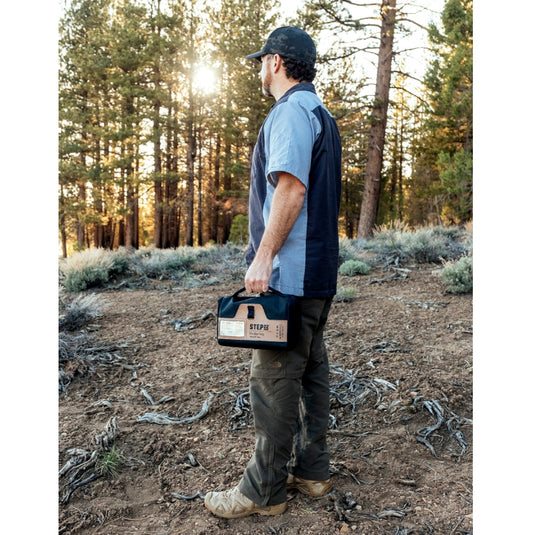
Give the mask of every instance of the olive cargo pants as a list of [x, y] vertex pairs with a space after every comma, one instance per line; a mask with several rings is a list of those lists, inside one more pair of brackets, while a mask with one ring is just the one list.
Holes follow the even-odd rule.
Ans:
[[250, 399], [254, 420], [256, 442], [254, 452], [239, 485], [240, 492], [259, 505], [276, 505], [286, 501], [286, 483], [288, 472], [302, 478], [313, 480], [325, 480], [329, 478], [329, 458], [326, 440], [329, 417], [329, 368], [327, 352], [323, 340], [323, 331], [333, 298], [315, 299], [300, 297], [298, 303], [301, 320], [299, 341], [295, 347], [289, 351], [267, 350], [254, 350], [250, 376]]

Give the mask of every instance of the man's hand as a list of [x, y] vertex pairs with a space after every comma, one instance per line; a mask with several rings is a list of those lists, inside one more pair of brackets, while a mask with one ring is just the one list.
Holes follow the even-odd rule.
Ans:
[[268, 257], [260, 259], [258, 253], [247, 271], [245, 278], [245, 287], [247, 292], [254, 293], [267, 292], [269, 283], [273, 270], [273, 259]]
[[273, 270], [273, 260], [282, 247], [292, 228], [302, 208], [305, 196], [306, 188], [302, 182], [294, 176], [288, 173], [280, 172], [278, 176], [278, 182], [273, 196], [269, 219], [256, 255], [245, 276], [245, 287], [247, 292], [258, 293], [267, 291], [269, 283]]

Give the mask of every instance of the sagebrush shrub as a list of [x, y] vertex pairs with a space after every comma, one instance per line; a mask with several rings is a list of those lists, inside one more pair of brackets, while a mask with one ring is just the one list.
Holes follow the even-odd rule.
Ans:
[[366, 249], [366, 241], [359, 239], [351, 239], [343, 237], [339, 239], [339, 253], [338, 266], [340, 266], [345, 262], [349, 260], [356, 260], [359, 254]]
[[473, 286], [473, 256], [465, 256], [456, 261], [451, 261], [446, 263], [440, 274], [441, 281], [446, 285], [448, 292], [455, 294], [471, 293]]
[[223, 245], [216, 244], [203, 247], [198, 250], [197, 260], [199, 268], [204, 272], [212, 274], [230, 274], [232, 278], [238, 280], [242, 278], [246, 271], [245, 256], [245, 246], [230, 242]]
[[95, 249], [89, 249], [75, 253], [70, 257], [60, 263], [60, 269], [65, 276], [64, 286], [67, 291], [72, 292], [77, 292], [105, 284], [109, 280], [110, 274], [114, 267], [114, 263], [115, 253], [99, 248]]
[[109, 279], [109, 272], [104, 266], [93, 265], [95, 266], [85, 266], [77, 270], [74, 270], [67, 273], [64, 284], [67, 291], [72, 292], [78, 292], [105, 284]]
[[412, 260], [418, 263], [439, 263], [445, 260], [453, 260], [468, 253], [467, 247], [460, 239], [463, 235], [463, 231], [457, 228], [433, 227], [427, 227], [408, 232], [397, 229], [382, 229], [376, 232], [373, 238], [369, 243], [370, 250], [375, 251], [387, 263], [397, 263], [401, 261]]
[[350, 302], [358, 297], [357, 291], [355, 288], [351, 288], [339, 287], [336, 294], [333, 299], [334, 302]]
[[369, 265], [364, 262], [357, 260], [347, 260], [340, 266], [339, 271], [340, 274], [348, 276], [362, 275], [366, 275], [370, 273], [371, 269]]
[[175, 249], [149, 249], [141, 250], [136, 256], [134, 270], [140, 275], [144, 275], [150, 278], [163, 278], [172, 277], [177, 275], [192, 268], [195, 262], [195, 257], [192, 251], [187, 248], [179, 248]]
[[68, 331], [72, 331], [78, 329], [90, 321], [100, 316], [105, 305], [97, 294], [90, 294], [76, 297], [72, 302], [66, 305], [64, 314], [59, 316], [59, 328]]
[[112, 264], [110, 270], [110, 274], [117, 275], [123, 275], [128, 272], [132, 257], [135, 255], [124, 247], [120, 247], [112, 256]]

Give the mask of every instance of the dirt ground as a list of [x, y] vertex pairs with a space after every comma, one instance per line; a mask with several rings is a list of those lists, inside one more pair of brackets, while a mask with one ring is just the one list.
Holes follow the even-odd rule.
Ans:
[[[215, 321], [211, 314], [185, 331], [176, 330], [182, 319], [199, 317], [216, 309], [218, 296], [233, 294], [240, 282], [180, 289], [165, 281], [154, 283], [152, 288], [99, 291], [99, 299], [106, 304], [102, 316], [84, 329], [102, 346], [109, 346], [123, 358], [121, 366], [100, 366], [91, 374], [75, 377], [59, 400], [59, 468], [67, 462], [70, 448], [92, 449], [93, 437], [103, 432], [113, 416], [119, 428], [114, 443], [123, 460], [114, 476], [103, 476], [75, 489], [68, 501], [59, 505], [59, 533], [93, 535], [168, 534], [337, 534], [396, 535], [422, 534], [455, 535], [472, 533], [472, 295], [448, 295], [437, 276], [438, 267], [427, 265], [386, 272], [375, 269], [369, 276], [339, 277], [339, 287], [357, 290], [352, 300], [334, 302], [325, 332], [331, 367], [331, 428], [328, 438], [335, 492], [318, 500], [290, 492], [287, 512], [277, 517], [255, 516], [232, 521], [215, 518], [195, 493], [226, 489], [237, 484], [254, 448], [254, 435], [246, 403], [241, 405], [243, 414], [236, 410], [238, 400], [246, 400], [251, 351], [218, 346], [215, 339]], [[212, 401], [205, 416], [183, 424], [160, 424], [136, 421], [148, 411], [180, 418], [197, 415], [206, 400]], [[343, 403], [349, 387], [361, 395], [352, 405]], [[150, 406], [147, 394], [158, 403]], [[65, 492], [60, 481], [60, 501]]]

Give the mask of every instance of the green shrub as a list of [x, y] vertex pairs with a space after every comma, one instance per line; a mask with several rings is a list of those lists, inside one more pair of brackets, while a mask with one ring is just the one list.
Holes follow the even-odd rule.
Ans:
[[150, 278], [164, 278], [175, 277], [192, 268], [195, 263], [195, 257], [193, 253], [187, 248], [167, 249], [157, 249], [153, 248], [140, 251], [136, 256], [136, 262], [134, 269], [137, 274], [146, 276]]
[[369, 265], [361, 261], [357, 260], [347, 260], [340, 266], [339, 271], [340, 274], [348, 276], [362, 275], [366, 275], [370, 273], [371, 269]]
[[351, 288], [339, 287], [335, 296], [333, 300], [335, 302], [350, 302], [358, 297], [357, 291], [355, 288]]
[[453, 261], [445, 263], [440, 275], [442, 281], [446, 286], [449, 293], [458, 294], [470, 293], [473, 288], [473, 256], [464, 256], [457, 261]]
[[101, 451], [97, 460], [96, 467], [98, 472], [102, 475], [107, 475], [115, 478], [120, 467], [124, 463], [122, 452], [116, 448], [114, 443], [109, 450]]
[[71, 302], [66, 305], [64, 313], [59, 316], [59, 328], [66, 331], [72, 331], [80, 328], [90, 321], [102, 315], [101, 312], [105, 305], [97, 294], [90, 294], [88, 295], [79, 295]]
[[112, 254], [111, 259], [110, 275], [123, 275], [127, 273], [129, 269], [130, 264], [133, 253], [129, 252], [125, 247], [119, 247], [119, 249]]
[[345, 262], [349, 260], [356, 260], [358, 255], [363, 252], [366, 248], [366, 241], [359, 239], [351, 239], [343, 237], [339, 241], [339, 251], [338, 266], [341, 266]]
[[89, 249], [75, 253], [69, 258], [60, 263], [60, 269], [66, 277], [64, 283], [66, 291], [73, 292], [77, 292], [105, 284], [109, 280], [110, 272], [113, 270], [115, 253], [100, 248], [96, 249]]
[[99, 286], [105, 284], [109, 278], [108, 271], [105, 267], [97, 265], [92, 266], [86, 266], [82, 267], [78, 270], [74, 270], [67, 273], [64, 284], [67, 291], [72, 292], [80, 292], [90, 288]]
[[230, 230], [229, 241], [236, 244], [243, 244], [247, 243], [249, 234], [248, 227], [248, 219], [245, 215], [241, 214], [237, 214], [233, 219]]
[[396, 229], [381, 228], [369, 242], [368, 247], [379, 255], [386, 264], [397, 263], [410, 260], [420, 263], [439, 263], [445, 260], [454, 260], [468, 253], [467, 245], [463, 242], [464, 232], [457, 228], [427, 227], [411, 231]]
[[220, 275], [230, 275], [233, 279], [240, 280], [244, 275], [246, 270], [244, 245], [238, 245], [235, 243], [229, 242], [223, 245], [208, 245], [203, 247], [198, 250], [197, 260], [199, 268], [205, 273]]

